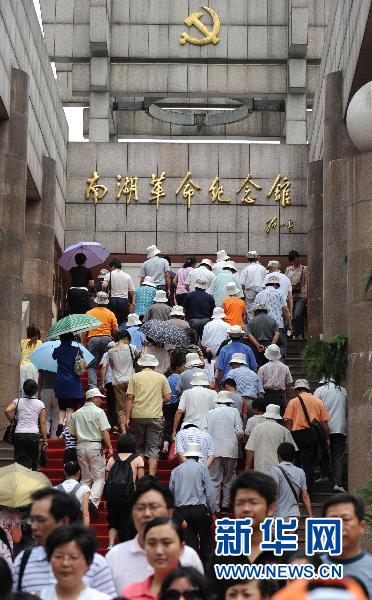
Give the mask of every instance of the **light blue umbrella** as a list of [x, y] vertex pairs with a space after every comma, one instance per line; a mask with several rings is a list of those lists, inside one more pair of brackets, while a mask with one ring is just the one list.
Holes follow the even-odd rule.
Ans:
[[[53, 372], [57, 372], [57, 361], [52, 358], [52, 354], [54, 349], [60, 346], [61, 341], [58, 340], [54, 341], [47, 341], [42, 344], [29, 355], [29, 359], [37, 369]], [[86, 363], [88, 365], [94, 360], [94, 356], [82, 345], [72, 341], [72, 345], [79, 347]]]

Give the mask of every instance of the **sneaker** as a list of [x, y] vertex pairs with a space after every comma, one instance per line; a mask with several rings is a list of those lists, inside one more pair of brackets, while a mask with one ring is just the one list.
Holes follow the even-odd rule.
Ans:
[[336, 484], [333, 487], [333, 491], [339, 493], [346, 493], [346, 491], [343, 487]]
[[322, 477], [321, 477], [315, 480], [315, 484], [326, 483], [330, 482], [329, 481], [329, 478], [326, 476]]

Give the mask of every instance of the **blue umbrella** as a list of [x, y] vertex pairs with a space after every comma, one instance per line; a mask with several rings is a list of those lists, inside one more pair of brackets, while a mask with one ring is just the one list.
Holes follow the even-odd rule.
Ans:
[[[58, 340], [54, 341], [49, 341], [45, 342], [41, 345], [29, 355], [29, 359], [37, 369], [53, 372], [57, 372], [57, 361], [52, 358], [53, 350], [59, 346], [61, 342]], [[94, 356], [82, 345], [72, 341], [72, 345], [79, 347], [86, 363], [88, 365], [94, 360]]]
[[75, 258], [76, 254], [81, 253], [85, 254], [87, 258], [85, 266], [89, 268], [93, 267], [104, 262], [111, 252], [101, 244], [97, 242], [80, 242], [70, 246], [63, 253], [58, 262], [63, 269], [67, 271], [76, 265]]

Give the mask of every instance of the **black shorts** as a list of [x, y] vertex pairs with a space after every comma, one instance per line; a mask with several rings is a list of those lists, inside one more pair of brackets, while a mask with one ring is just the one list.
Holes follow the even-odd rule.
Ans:
[[117, 530], [121, 533], [124, 533], [128, 525], [128, 521], [131, 514], [131, 508], [129, 503], [123, 502], [118, 502], [106, 501], [107, 511], [107, 515], [108, 529], [113, 528]]
[[81, 398], [58, 398], [58, 403], [59, 409], [64, 411], [67, 409], [71, 409], [76, 410], [78, 405], [81, 401]]

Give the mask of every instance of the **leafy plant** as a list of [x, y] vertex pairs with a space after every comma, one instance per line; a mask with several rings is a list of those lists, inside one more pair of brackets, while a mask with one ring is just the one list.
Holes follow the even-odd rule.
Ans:
[[365, 277], [364, 295], [366, 296], [368, 294], [369, 290], [372, 286], [372, 266], [367, 273]]
[[370, 388], [368, 388], [363, 395], [365, 397], [366, 397], [368, 402], [371, 403], [372, 403], [372, 387]]
[[333, 379], [336, 385], [340, 385], [345, 378], [347, 369], [347, 337], [342, 334], [336, 334], [329, 342], [319, 341], [309, 345], [303, 350], [302, 355], [308, 374], [318, 380], [325, 378], [326, 380]]
[[366, 518], [368, 529], [369, 535], [372, 535], [372, 515], [370, 510], [369, 510], [372, 506], [372, 482], [368, 482], [368, 483], [357, 490], [358, 495], [362, 497], [365, 502], [367, 508], [366, 513]]

